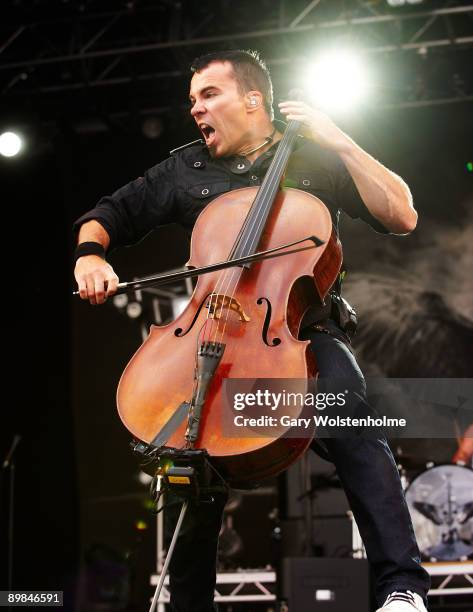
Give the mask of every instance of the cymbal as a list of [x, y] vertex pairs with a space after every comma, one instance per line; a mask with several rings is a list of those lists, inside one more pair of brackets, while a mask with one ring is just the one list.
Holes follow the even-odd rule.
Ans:
[[406, 454], [398, 455], [394, 455], [394, 456], [398, 469], [402, 469], [410, 471], [421, 471], [434, 466], [434, 462], [425, 457]]
[[460, 540], [450, 543], [443, 543], [427, 548], [424, 554], [432, 560], [450, 561], [455, 560], [459, 560], [473, 555], [473, 545], [467, 544]]

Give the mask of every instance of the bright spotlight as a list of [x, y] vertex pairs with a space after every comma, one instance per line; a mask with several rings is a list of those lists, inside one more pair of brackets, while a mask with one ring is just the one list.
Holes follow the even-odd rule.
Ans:
[[18, 154], [22, 148], [23, 144], [22, 139], [16, 133], [12, 132], [5, 132], [0, 135], [0, 154], [6, 157], [12, 157]]
[[190, 297], [187, 295], [179, 296], [173, 297], [171, 301], [171, 305], [173, 313], [175, 319], [184, 311], [190, 301]]
[[367, 93], [367, 77], [360, 58], [352, 51], [341, 50], [327, 53], [319, 57], [309, 68], [306, 80], [308, 84], [307, 90], [311, 92], [315, 104], [327, 110], [346, 111], [356, 106]]

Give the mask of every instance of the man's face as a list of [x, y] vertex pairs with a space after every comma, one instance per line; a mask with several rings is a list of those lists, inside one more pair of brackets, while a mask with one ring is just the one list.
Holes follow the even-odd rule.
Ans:
[[232, 65], [228, 62], [213, 62], [203, 70], [193, 75], [190, 86], [191, 113], [203, 135], [207, 146], [212, 157], [224, 157], [236, 154], [251, 143], [251, 132], [246, 97], [240, 93], [233, 71]]

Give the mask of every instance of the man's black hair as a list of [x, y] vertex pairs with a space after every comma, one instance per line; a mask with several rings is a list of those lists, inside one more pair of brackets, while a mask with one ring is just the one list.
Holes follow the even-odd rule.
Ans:
[[240, 90], [243, 95], [252, 90], [260, 91], [263, 96], [264, 106], [269, 115], [271, 120], [273, 119], [273, 90], [272, 83], [268, 68], [263, 60], [261, 60], [257, 51], [245, 50], [228, 50], [226, 51], [217, 51], [197, 57], [191, 64], [191, 70], [193, 73], [201, 71], [207, 67], [213, 62], [227, 62], [231, 63]]

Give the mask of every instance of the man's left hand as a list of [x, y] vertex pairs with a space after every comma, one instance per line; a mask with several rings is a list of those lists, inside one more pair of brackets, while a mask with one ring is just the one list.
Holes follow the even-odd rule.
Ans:
[[286, 101], [279, 103], [279, 109], [288, 121], [293, 120], [299, 121], [302, 127], [301, 131], [302, 135], [316, 142], [323, 147], [329, 149], [339, 152], [347, 151], [352, 143], [351, 139], [330, 119], [330, 117], [321, 111], [313, 108], [304, 102], [300, 101]]

